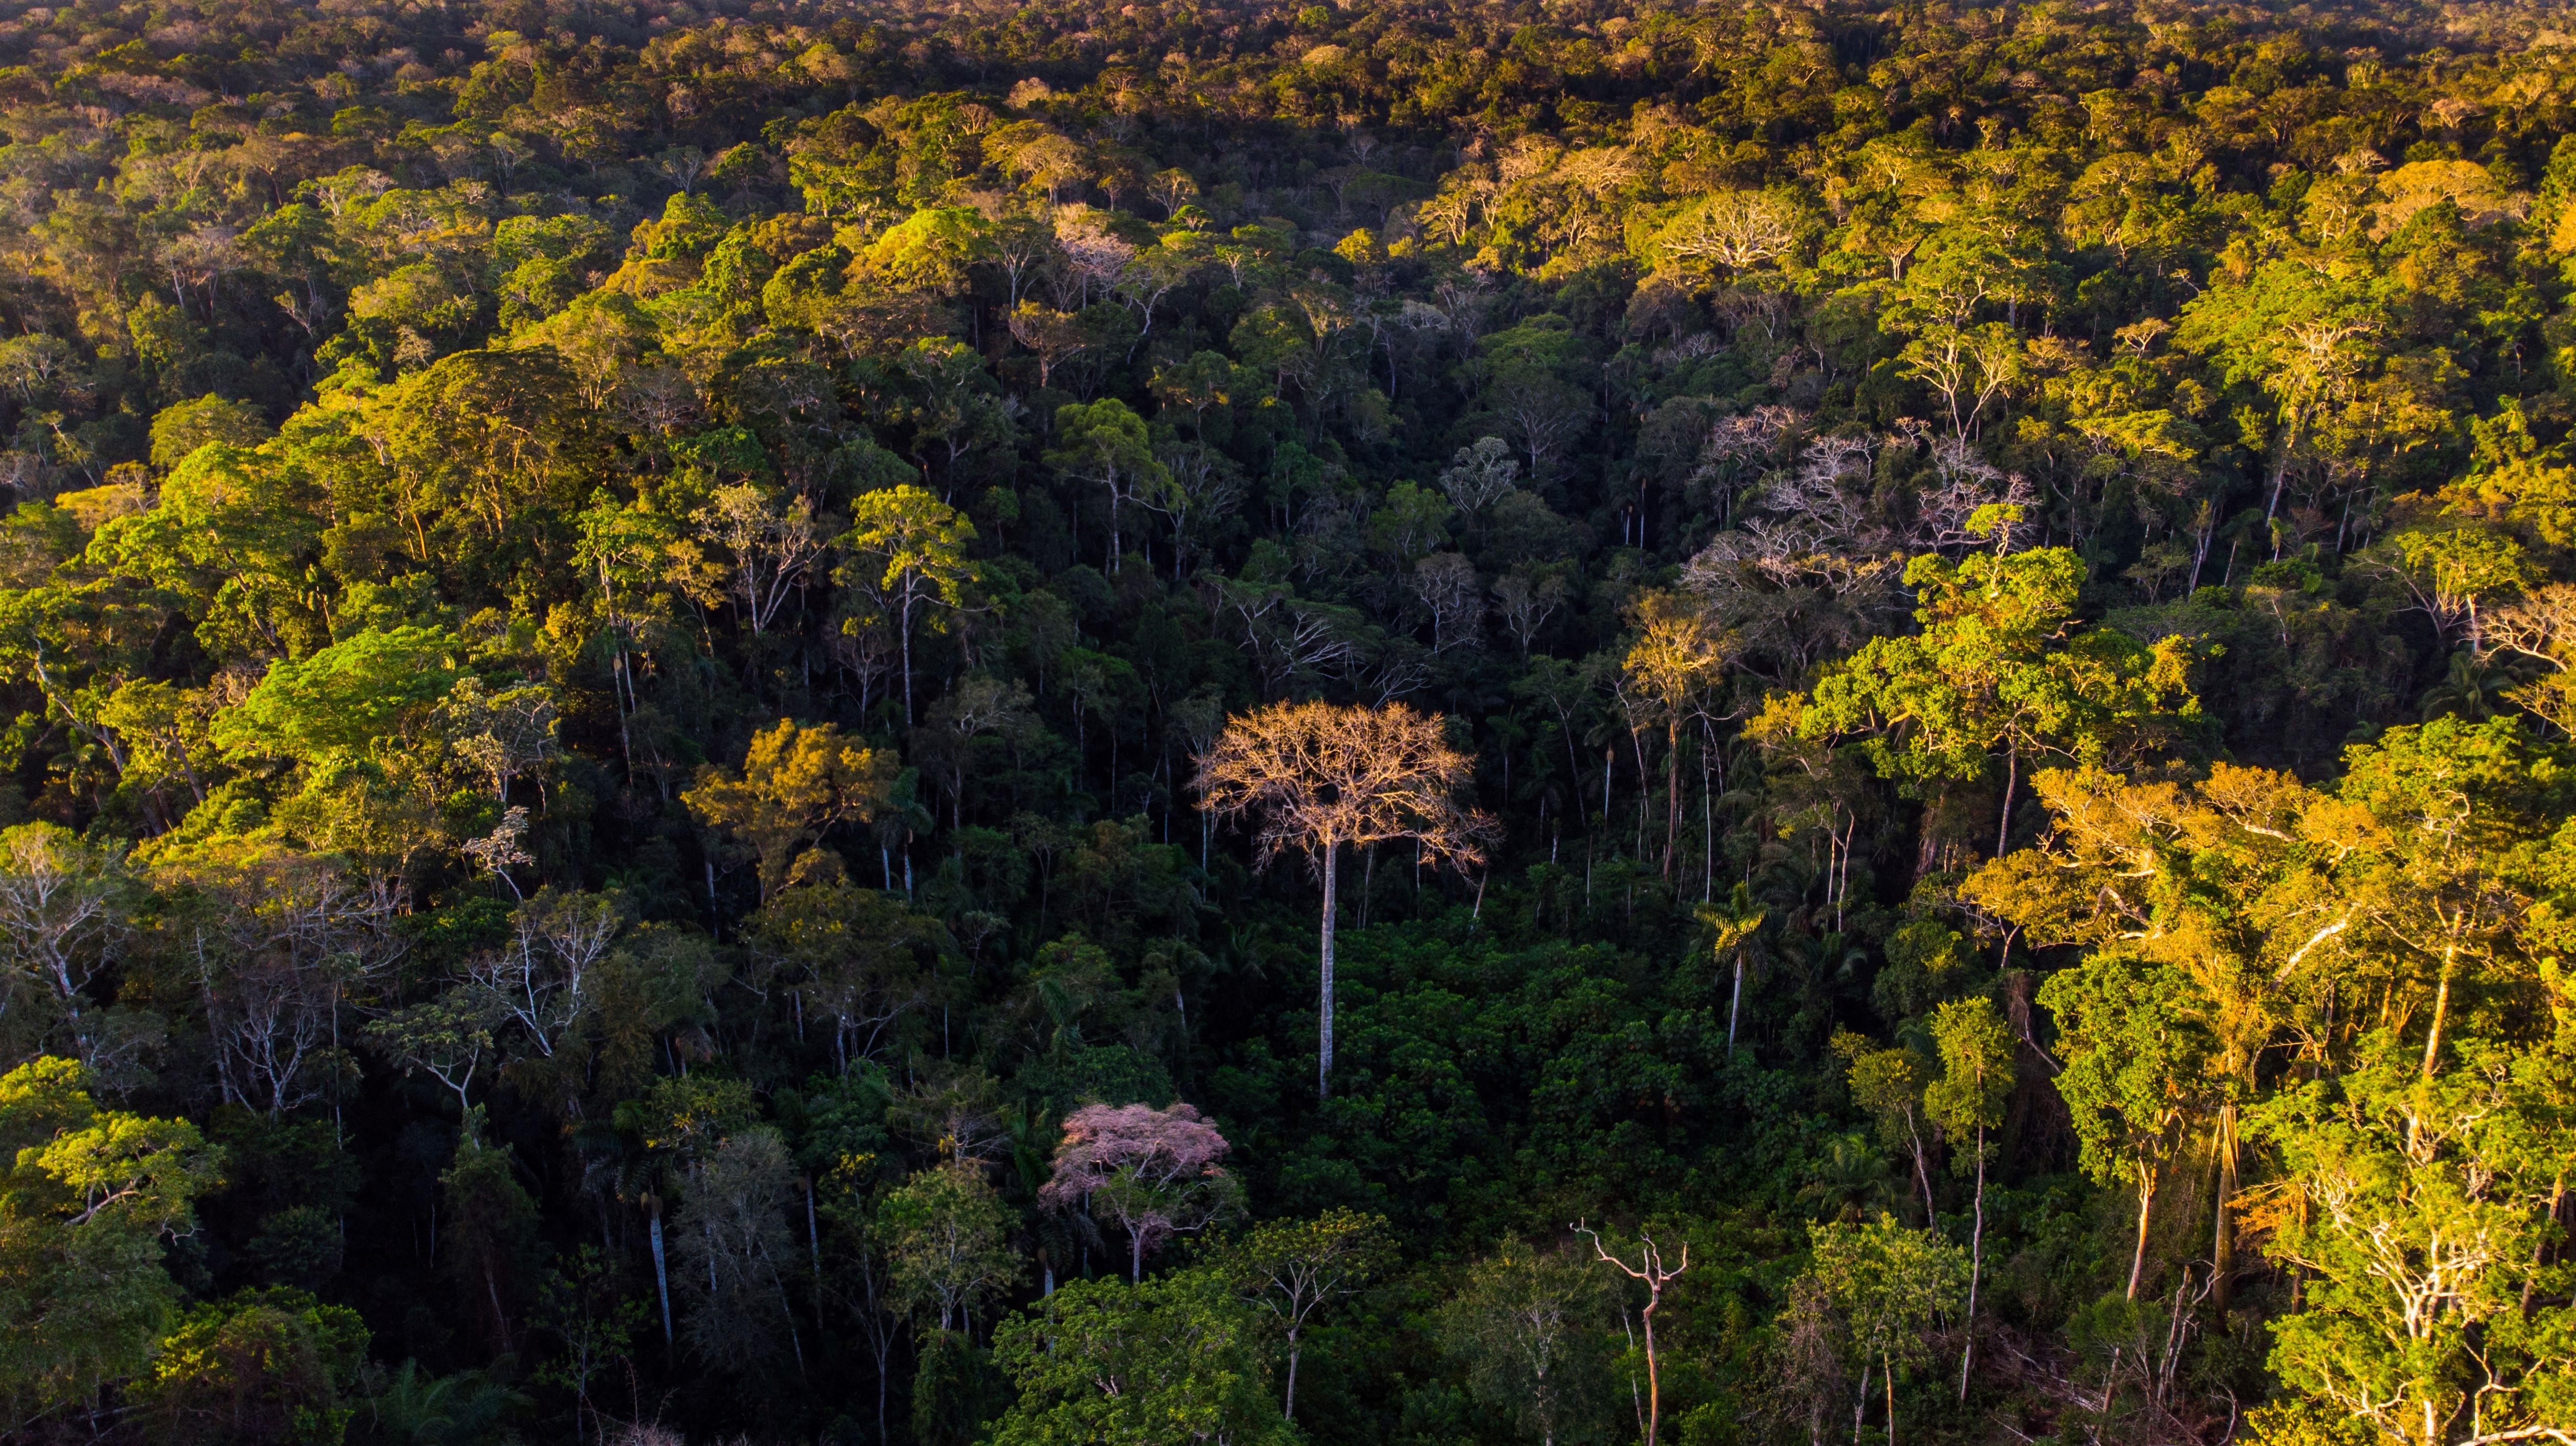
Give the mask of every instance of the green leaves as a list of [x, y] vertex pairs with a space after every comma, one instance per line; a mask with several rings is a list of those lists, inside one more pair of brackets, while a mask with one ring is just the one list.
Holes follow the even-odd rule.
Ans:
[[453, 663], [462, 649], [457, 638], [441, 629], [405, 625], [389, 630], [371, 628], [299, 661], [280, 660], [240, 704], [217, 716], [212, 741], [231, 753], [309, 761], [336, 754], [362, 752], [373, 740], [397, 732], [410, 718], [443, 696], [459, 674]]
[[1954, 1316], [1965, 1302], [1970, 1264], [1966, 1252], [1926, 1232], [1906, 1228], [1884, 1214], [1865, 1226], [1838, 1221], [1808, 1226], [1810, 1263], [1804, 1276], [1843, 1319], [1853, 1351], [1862, 1359], [1916, 1365], [1929, 1358], [1932, 1333]]
[[2047, 977], [2038, 999], [2057, 1022], [2064, 1066], [2056, 1085], [2072, 1116], [2085, 1172], [2108, 1186], [2151, 1175], [2177, 1145], [2195, 1094], [2208, 1082], [2213, 1042], [2200, 1027], [2188, 980], [2178, 973], [2105, 950]]
[[995, 1193], [978, 1161], [960, 1159], [919, 1172], [880, 1201], [869, 1232], [886, 1254], [894, 1293], [905, 1309], [950, 1330], [1024, 1275], [1027, 1263], [1008, 1247], [1007, 1238], [1018, 1217]]
[[2175, 638], [2148, 646], [2106, 629], [2078, 630], [2076, 605], [2084, 567], [2069, 549], [2037, 549], [2013, 554], [1973, 553], [1956, 565], [1935, 554], [1916, 557], [1905, 579], [1917, 592], [1918, 635], [1871, 640], [1819, 680], [1797, 730], [1802, 737], [1866, 733], [1861, 746], [1881, 776], [1922, 784], [1982, 778], [1995, 752], [2050, 753], [2088, 760], [2127, 755], [2180, 737], [2200, 716], [2187, 682], [2188, 653]]
[[97, 1109], [86, 1090], [90, 1074], [74, 1060], [41, 1057], [0, 1077], [0, 1146], [13, 1161], [0, 1183], [0, 1413], [12, 1428], [144, 1370], [179, 1293], [163, 1267], [163, 1241], [192, 1227], [194, 1201], [220, 1183], [223, 1155], [190, 1123]]
[[2298, 1207], [2280, 1211], [2269, 1253], [2311, 1271], [2307, 1308], [2276, 1323], [2271, 1365], [2286, 1383], [2397, 1440], [2456, 1440], [2454, 1423], [2471, 1420], [2480, 1434], [2551, 1422], [2576, 1366], [2576, 1311], [2562, 1297], [2564, 1271], [2540, 1264], [2576, 1135], [2547, 1101], [2568, 1095], [2567, 1062], [2546, 1052], [2520, 1056], [2485, 1042], [2462, 1042], [2457, 1065], [2434, 1074], [2421, 1068], [2407, 1041], [2382, 1033], [2363, 1042], [2364, 1062], [2336, 1078], [2290, 1088], [2248, 1115], [2254, 1133], [2279, 1151]]
[[994, 1446], [1053, 1446], [1070, 1441], [1112, 1446], [1172, 1446], [1176, 1443], [1276, 1446], [1299, 1439], [1270, 1397], [1258, 1319], [1216, 1271], [1194, 1270], [1162, 1275], [1135, 1285], [1112, 1279], [1073, 1282], [995, 1329], [995, 1359], [1019, 1390], [1019, 1399], [994, 1427]]

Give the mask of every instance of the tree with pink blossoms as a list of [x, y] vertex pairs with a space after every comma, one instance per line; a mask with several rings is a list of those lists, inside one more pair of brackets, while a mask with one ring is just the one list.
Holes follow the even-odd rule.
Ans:
[[1177, 1234], [1199, 1231], [1230, 1214], [1241, 1200], [1240, 1184], [1218, 1164], [1231, 1148], [1216, 1128], [1188, 1103], [1158, 1110], [1142, 1104], [1085, 1106], [1066, 1118], [1051, 1177], [1038, 1193], [1042, 1206], [1054, 1211], [1082, 1208], [1097, 1218], [1113, 1219], [1131, 1238], [1131, 1282], [1140, 1280], [1143, 1257]]

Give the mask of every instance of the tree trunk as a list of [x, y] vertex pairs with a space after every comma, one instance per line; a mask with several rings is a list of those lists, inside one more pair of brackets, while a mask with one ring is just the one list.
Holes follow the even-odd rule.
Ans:
[[2153, 1171], [2142, 1165], [2139, 1171], [2140, 1202], [2131, 1275], [2127, 1283], [2126, 1299], [2135, 1301], [2142, 1277], [2144, 1256], [2149, 1234], [2154, 1183]]
[[899, 637], [904, 687], [906, 727], [910, 729], [914, 720], [914, 702], [913, 673], [910, 662], [910, 620], [912, 607], [908, 597], [899, 615]]
[[1928, 1178], [1927, 1155], [1919, 1129], [1915, 1125], [1909, 1105], [1907, 1112], [1912, 1154], [1920, 1188], [1927, 1210], [1927, 1229], [1937, 1236], [1939, 1232], [1937, 1213], [1933, 1191]]
[[1864, 1425], [1869, 1383], [1873, 1365], [1864, 1358], [1863, 1373], [1855, 1393], [1854, 1428], [1853, 1441], [1855, 1446], [1860, 1446]]
[[659, 1198], [655, 1197], [650, 1200], [650, 1243], [660, 1302], [662, 1322], [667, 1346], [673, 1344], [670, 1298]]
[[1896, 1417], [1893, 1395], [1893, 1371], [1892, 1360], [1882, 1359], [1882, 1371], [1887, 1407], [1886, 1436], [1887, 1446], [1896, 1446]]
[[1659, 1300], [1646, 1305], [1641, 1314], [1646, 1349], [1648, 1372], [1648, 1416], [1646, 1446], [1657, 1446], [1660, 1414], [1659, 1361], [1653, 1323], [1653, 1317], [1659, 1304]]
[[1667, 735], [1668, 754], [1667, 761], [1667, 800], [1668, 826], [1663, 875], [1667, 880], [1671, 880], [1678, 843], [1679, 812], [1678, 763], [1678, 722], [1668, 724]]
[[[2454, 946], [2445, 949], [2436, 998], [2421, 1067], [2421, 1077], [2428, 1087], [2437, 1072], [2438, 1056], [2445, 1025], [2457, 951]], [[2414, 1154], [2420, 1138], [2422, 1115], [2420, 1109], [2410, 1113], [2407, 1147], [2410, 1156]]]
[[[2548, 1238], [2546, 1232], [2542, 1232], [2540, 1240], [2535, 1243], [2530, 1272], [2526, 1274], [2522, 1287], [2519, 1304], [2520, 1314], [2527, 1320], [2531, 1317], [2535, 1277], [2548, 1258]], [[2554, 1179], [2546, 1221], [2555, 1226], [2565, 1198], [2566, 1176], [2563, 1167]]]
[[1131, 1285], [1141, 1283], [1141, 1251], [1142, 1235], [1141, 1231], [1131, 1231]]
[[1296, 1332], [1292, 1331], [1288, 1337], [1289, 1351], [1284, 1418], [1293, 1422], [1298, 1367], [1301, 1353], [1301, 1346]]
[[1318, 1070], [1319, 1100], [1329, 1096], [1329, 1077], [1333, 1060], [1334, 954], [1335, 918], [1337, 903], [1337, 843], [1326, 843], [1323, 853], [1323, 896], [1320, 933], [1319, 1057]]
[[1980, 1124], [1977, 1134], [1977, 1169], [1972, 1219], [1971, 1258], [1971, 1279], [1965, 1316], [1966, 1338], [1963, 1347], [1958, 1397], [1963, 1403], [1967, 1391], [1974, 1348], [1974, 1321], [1981, 1278], [1982, 1254], [1982, 1198], [1985, 1181], [1984, 1126]]
[[2017, 745], [2008, 747], [2008, 770], [2000, 811], [1999, 831], [1995, 857], [1999, 859], [2004, 857], [2008, 850], [2009, 832], [2017, 783], [2018, 761]]
[[2234, 1240], [2231, 1201], [2237, 1182], [2237, 1168], [2234, 1101], [2221, 1104], [2218, 1117], [2218, 1168], [2213, 1233], [2213, 1275], [2211, 1301], [2221, 1330], [2232, 1298]]
[[1744, 969], [1744, 962], [1740, 946], [1734, 964], [1733, 981], [1731, 992], [1728, 1037], [1728, 1054], [1731, 1059], [1735, 1053]]

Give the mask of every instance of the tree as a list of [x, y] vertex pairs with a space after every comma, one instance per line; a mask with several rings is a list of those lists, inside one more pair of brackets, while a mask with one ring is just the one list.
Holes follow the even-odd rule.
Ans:
[[790, 884], [835, 872], [825, 859], [809, 850], [830, 828], [846, 822], [867, 822], [890, 799], [893, 760], [882, 752], [845, 744], [834, 724], [802, 726], [786, 719], [752, 737], [740, 774], [705, 764], [682, 801], [708, 827], [728, 833], [754, 854], [763, 901]]
[[914, 698], [911, 647], [917, 613], [928, 606], [942, 606], [953, 612], [965, 606], [967, 593], [980, 577], [976, 565], [967, 559], [965, 550], [978, 536], [970, 521], [923, 488], [905, 485], [861, 495], [853, 504], [852, 526], [839, 543], [848, 557], [836, 571], [836, 581], [865, 593], [896, 625], [901, 651], [907, 727], [913, 719]]
[[1667, 255], [1715, 264], [1740, 273], [1788, 252], [1795, 242], [1796, 210], [1788, 200], [1766, 191], [1719, 191], [1697, 198], [1668, 221], [1654, 244]]
[[704, 533], [733, 558], [733, 591], [754, 634], [764, 633], [784, 605], [797, 596], [809, 569], [823, 549], [811, 499], [772, 485], [746, 482], [717, 488], [697, 520]]
[[488, 1307], [488, 1336], [497, 1352], [514, 1350], [513, 1309], [532, 1266], [538, 1220], [538, 1205], [517, 1179], [511, 1146], [483, 1139], [483, 1113], [469, 1110], [456, 1154], [440, 1181], [444, 1206], [442, 1264], [455, 1282], [459, 1295], [478, 1316]]
[[795, 1165], [777, 1129], [755, 1125], [728, 1130], [693, 1166], [677, 1221], [681, 1290], [689, 1304], [682, 1332], [698, 1359], [723, 1372], [758, 1372], [776, 1360], [782, 1335], [802, 1371], [805, 1359], [786, 1284], [799, 1265], [787, 1228], [788, 1212], [797, 1190]]
[[530, 1324], [538, 1331], [553, 1337], [559, 1346], [531, 1372], [536, 1382], [570, 1391], [575, 1399], [576, 1429], [583, 1414], [591, 1415], [594, 1431], [605, 1432], [591, 1394], [592, 1383], [631, 1361], [634, 1338], [647, 1322], [644, 1303], [621, 1292], [614, 1263], [594, 1246], [583, 1244], [548, 1271], [540, 1283], [538, 1303]]
[[995, 1360], [1017, 1387], [1017, 1400], [992, 1429], [994, 1446], [1048, 1446], [1062, 1442], [1153, 1442], [1184, 1446], [1282, 1446], [1296, 1439], [1295, 1428], [1272, 1407], [1259, 1316], [1216, 1270], [1191, 1270], [1162, 1275], [1150, 1282], [1103, 1279], [1072, 1282], [996, 1328]]
[[144, 1371], [180, 1298], [165, 1268], [165, 1244], [194, 1229], [194, 1202], [221, 1182], [225, 1156], [189, 1122], [99, 1110], [89, 1096], [89, 1072], [77, 1061], [45, 1055], [0, 1076], [0, 1158], [12, 1163], [0, 1180], [0, 1405], [14, 1434], [55, 1411], [87, 1402], [104, 1386]]
[[1809, 1225], [1810, 1261], [1805, 1278], [1815, 1283], [1822, 1298], [1844, 1319], [1850, 1347], [1861, 1363], [1854, 1415], [1855, 1443], [1868, 1400], [1869, 1375], [1873, 1362], [1883, 1374], [1888, 1414], [1887, 1441], [1893, 1446], [1896, 1439], [1894, 1380], [1898, 1365], [1918, 1365], [1929, 1358], [1932, 1331], [1961, 1307], [1970, 1265], [1959, 1249], [1926, 1233], [1907, 1230], [1884, 1214], [1871, 1226], [1836, 1223]]
[[1716, 959], [1731, 966], [1732, 976], [1729, 993], [1727, 1043], [1730, 1057], [1735, 1052], [1748, 956], [1756, 954], [1758, 933], [1767, 918], [1767, 911], [1752, 908], [1749, 885], [1738, 884], [1724, 909], [1705, 903], [1698, 908], [1697, 917], [1712, 932], [1712, 951]]
[[302, 1291], [269, 1287], [191, 1309], [163, 1343], [149, 1380], [138, 1387], [136, 1404], [153, 1440], [181, 1446], [232, 1446], [236, 1443], [273, 1443], [277, 1446], [331, 1446], [340, 1441], [351, 1417], [370, 1336], [355, 1309], [319, 1303]]
[[1926, 1063], [1914, 1050], [1903, 1046], [1875, 1050], [1867, 1039], [1849, 1031], [1838, 1031], [1831, 1043], [1831, 1050], [1846, 1061], [1846, 1077], [1854, 1102], [1875, 1117], [1881, 1141], [1889, 1147], [1907, 1149], [1926, 1213], [1926, 1229], [1937, 1233], [1940, 1226], [1928, 1169], [1930, 1146], [1924, 1136], [1924, 1098]]
[[782, 888], [745, 922], [743, 936], [752, 956], [751, 977], [758, 988], [781, 982], [804, 1010], [832, 1025], [834, 1060], [845, 1074], [854, 1060], [870, 1060], [888, 1046], [894, 1025], [906, 1014], [936, 999], [938, 960], [955, 945], [937, 919], [909, 909], [900, 896], [840, 881]]
[[1683, 1238], [1679, 1257], [1671, 1257], [1646, 1229], [1639, 1229], [1635, 1264], [1630, 1264], [1623, 1253], [1614, 1253], [1603, 1244], [1599, 1233], [1580, 1223], [1570, 1227], [1591, 1244], [1597, 1260], [1647, 1287], [1648, 1299], [1640, 1314], [1648, 1374], [1648, 1404], [1644, 1438], [1645, 1446], [1656, 1446], [1660, 1423], [1660, 1357], [1654, 1319], [1661, 1307], [1666, 1289], [1690, 1268], [1690, 1242]]
[[1437, 482], [1458, 512], [1474, 519], [1515, 488], [1520, 472], [1519, 462], [1510, 455], [1510, 447], [1502, 438], [1488, 436], [1456, 451], [1449, 466], [1440, 473]]
[[2143, 1275], [2152, 1204], [2163, 1167], [2178, 1146], [2194, 1095], [2209, 1080], [2210, 1044], [2182, 997], [2183, 983], [2174, 972], [2116, 952], [2103, 951], [2047, 978], [2037, 999], [2057, 1020], [2064, 1068], [2055, 1082], [2071, 1113], [2085, 1171], [2103, 1184], [2129, 1183], [2138, 1194], [2137, 1227], [2126, 1296], [2134, 1301]]
[[2516, 592], [2531, 581], [2532, 571], [2518, 543], [2512, 538], [2473, 524], [2448, 526], [2415, 526], [2399, 529], [2364, 555], [2373, 570], [2398, 580], [2446, 640], [2457, 628], [2473, 656], [2484, 656], [2488, 646], [2479, 608], [2488, 599]]
[[[2200, 716], [2186, 679], [2188, 655], [2180, 639], [2168, 638], [2149, 647], [2107, 628], [2077, 630], [2075, 605], [2084, 567], [2071, 550], [2041, 549], [2016, 554], [1976, 553], [1955, 565], [1933, 553], [1914, 558], [1904, 577], [1917, 591], [1918, 635], [1872, 639], [1821, 679], [1796, 729], [1803, 738], [1865, 732], [1864, 751], [1882, 776], [1920, 784], [1982, 777], [1998, 749], [2006, 762], [1996, 853], [2008, 848], [2012, 801], [2024, 755], [2044, 751], [2087, 762], [2124, 757], [2175, 736]], [[2008, 515], [1983, 519], [1988, 535], [2006, 535]]]
[[1067, 1117], [1051, 1175], [1038, 1194], [1041, 1206], [1058, 1211], [1079, 1208], [1109, 1215], [1127, 1232], [1131, 1242], [1131, 1280], [1140, 1280], [1143, 1256], [1176, 1234], [1197, 1232], [1228, 1216], [1239, 1204], [1240, 1184], [1217, 1163], [1232, 1147], [1192, 1105], [1178, 1103], [1159, 1110], [1140, 1104], [1084, 1106]]
[[1680, 737], [1683, 726], [1708, 712], [1710, 698], [1735, 650], [1733, 639], [1716, 629], [1706, 612], [1676, 594], [1658, 591], [1646, 594], [1631, 606], [1628, 618], [1636, 634], [1622, 662], [1623, 697], [1632, 695], [1644, 704], [1643, 717], [1664, 727], [1666, 747], [1667, 834], [1663, 865], [1664, 878], [1672, 878], [1680, 825]]
[[462, 986], [390, 1012], [366, 1025], [365, 1036], [378, 1051], [403, 1067], [406, 1075], [416, 1071], [429, 1074], [458, 1097], [461, 1117], [471, 1122], [476, 1116], [469, 1091], [472, 1081], [496, 1047], [495, 1032], [504, 1017], [499, 1002], [479, 987]]
[[389, 630], [369, 628], [301, 660], [279, 660], [241, 703], [215, 717], [212, 741], [234, 755], [279, 757], [303, 761], [363, 751], [376, 738], [388, 736], [447, 694], [458, 674], [450, 662], [460, 649], [456, 639], [441, 630], [406, 625]]
[[1274, 1317], [1288, 1344], [1288, 1364], [1283, 1415], [1293, 1421], [1303, 1331], [1308, 1319], [1330, 1303], [1354, 1294], [1396, 1261], [1395, 1249], [1384, 1218], [1336, 1208], [1312, 1220], [1267, 1222], [1227, 1249], [1225, 1261], [1240, 1287]]
[[1975, 1314], [1981, 1274], [1988, 1131], [2003, 1125], [2005, 1105], [2014, 1085], [2012, 1037], [1990, 999], [1980, 996], [1942, 1004], [1935, 1012], [1931, 1026], [1943, 1073], [1924, 1089], [1926, 1114], [1953, 1140], [1970, 1139], [1976, 1177], [1965, 1315], [1969, 1328], [1961, 1357], [1960, 1397], [1964, 1399], [1973, 1355]]
[[1170, 474], [1154, 454], [1144, 422], [1125, 403], [1112, 398], [1088, 404], [1072, 403], [1058, 409], [1055, 418], [1056, 446], [1045, 453], [1047, 464], [1066, 476], [1101, 484], [1108, 497], [1109, 546], [1106, 571], [1119, 572], [1124, 551], [1120, 521], [1123, 506], [1159, 496], [1170, 484]]
[[2340, 272], [2285, 258], [2265, 263], [2242, 280], [2208, 289], [2186, 305], [2174, 338], [2181, 345], [2219, 358], [2227, 383], [2253, 381], [2274, 399], [2279, 425], [2265, 517], [2276, 516], [2297, 448], [2325, 403], [2346, 392], [2363, 361], [2359, 343], [2381, 329], [2382, 323], [2370, 296]]
[[398, 887], [356, 877], [341, 861], [268, 844], [203, 849], [153, 870], [149, 878], [165, 903], [155, 927], [156, 947], [181, 962], [174, 984], [192, 991], [202, 1007], [219, 1091], [230, 1102], [278, 1117], [334, 1093], [357, 1067], [341, 1039], [344, 1008], [401, 956]]
[[2299, 1208], [2282, 1211], [2266, 1253], [2309, 1272], [2303, 1308], [2276, 1321], [2271, 1365], [2286, 1383], [2389, 1440], [2419, 1446], [2564, 1438], [2576, 1355], [2576, 1308], [2564, 1301], [2561, 1266], [2537, 1300], [2531, 1286], [2563, 1194], [2567, 1161], [2576, 1155], [2576, 1134], [2531, 1091], [2565, 1088], [2564, 1065], [2483, 1042], [2463, 1043], [2453, 1066], [2428, 1076], [2408, 1042], [2378, 1031], [2363, 1043], [2361, 1060], [2339, 1077], [2293, 1085], [2251, 1114], [2254, 1133], [2280, 1151]]
[[911, 1314], [936, 1316], [939, 1330], [958, 1328], [970, 1320], [974, 1312], [1021, 1276], [1025, 1265], [1005, 1244], [1016, 1217], [993, 1192], [979, 1163], [957, 1159], [914, 1174], [880, 1202], [869, 1231], [886, 1254], [893, 1294]]
[[1439, 715], [1425, 716], [1400, 703], [1374, 709], [1283, 703], [1231, 718], [1215, 747], [1199, 759], [1196, 784], [1205, 808], [1222, 818], [1257, 815], [1257, 853], [1265, 865], [1293, 846], [1315, 861], [1323, 881], [1318, 1074], [1319, 1094], [1328, 1094], [1333, 1053], [1334, 945], [1338, 850], [1404, 838], [1416, 840], [1430, 859], [1466, 865], [1482, 864], [1492, 825], [1484, 815], [1459, 807], [1454, 795], [1470, 774], [1470, 760], [1446, 744]]
[[123, 863], [112, 851], [87, 844], [54, 823], [25, 823], [0, 831], [0, 1043], [14, 1059], [36, 1051], [57, 1028], [68, 1029], [73, 1049], [95, 1068], [99, 1046], [109, 1043], [88, 993], [92, 980], [113, 962], [130, 925], [125, 894], [128, 883]]
[[1513, 1248], [1474, 1265], [1464, 1287], [1442, 1308], [1439, 1323], [1443, 1353], [1465, 1363], [1470, 1389], [1481, 1403], [1509, 1412], [1544, 1446], [1577, 1437], [1580, 1424], [1597, 1409], [1607, 1383], [1596, 1336], [1608, 1304], [1599, 1272], [1564, 1251]]

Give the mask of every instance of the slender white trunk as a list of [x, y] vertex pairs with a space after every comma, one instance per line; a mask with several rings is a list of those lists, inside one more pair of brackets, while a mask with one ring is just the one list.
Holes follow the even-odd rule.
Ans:
[[1973, 1212], [1971, 1251], [1971, 1280], [1966, 1309], [1966, 1341], [1963, 1347], [1958, 1399], [1964, 1401], [1968, 1385], [1974, 1345], [1974, 1324], [1981, 1276], [1982, 1254], [1982, 1199], [1985, 1180], [1984, 1127], [1980, 1124], [1976, 1138], [1977, 1168]]
[[1318, 1080], [1319, 1099], [1329, 1096], [1329, 1080], [1333, 1059], [1334, 972], [1334, 947], [1337, 900], [1337, 843], [1326, 843], [1323, 854], [1323, 897], [1320, 936], [1319, 1066]]
[[1735, 1054], [1744, 966], [1740, 948], [1735, 959], [1730, 1002], [1729, 1026], [1727, 1041], [1729, 1058]]

